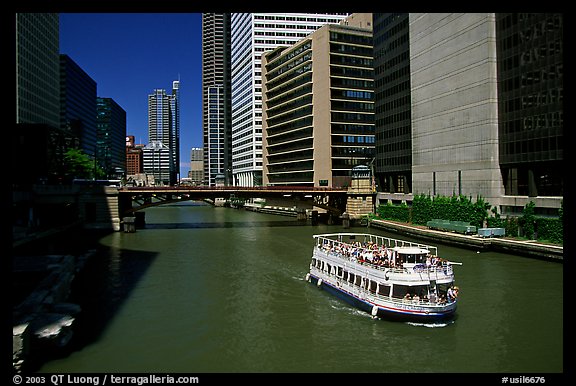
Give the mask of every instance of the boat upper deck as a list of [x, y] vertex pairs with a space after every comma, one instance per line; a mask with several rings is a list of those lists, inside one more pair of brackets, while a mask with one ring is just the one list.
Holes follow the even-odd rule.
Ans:
[[332, 256], [380, 271], [386, 271], [390, 279], [402, 277], [406, 280], [405, 274], [416, 274], [420, 276], [424, 274], [433, 274], [438, 278], [447, 279], [453, 277], [453, 272], [451, 263], [437, 256], [437, 247], [374, 235], [354, 233], [339, 233], [337, 234], [329, 234], [315, 235], [317, 251], [326, 256]]

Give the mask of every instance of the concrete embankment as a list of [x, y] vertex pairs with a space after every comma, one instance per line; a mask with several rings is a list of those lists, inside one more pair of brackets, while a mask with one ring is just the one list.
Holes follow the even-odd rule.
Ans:
[[26, 370], [29, 363], [39, 358], [39, 354], [45, 350], [57, 350], [67, 345], [72, 336], [75, 316], [82, 311], [77, 304], [68, 303], [72, 282], [87, 260], [96, 252], [91, 250], [80, 256], [66, 255], [23, 256], [13, 257], [13, 288], [16, 292], [13, 296], [13, 365], [14, 371], [19, 372]]
[[441, 243], [474, 250], [490, 250], [525, 256], [535, 258], [560, 262], [563, 262], [563, 246], [545, 244], [530, 240], [516, 240], [508, 238], [483, 238], [476, 235], [464, 235], [455, 233], [439, 231], [385, 220], [370, 220], [369, 226], [429, 241]]

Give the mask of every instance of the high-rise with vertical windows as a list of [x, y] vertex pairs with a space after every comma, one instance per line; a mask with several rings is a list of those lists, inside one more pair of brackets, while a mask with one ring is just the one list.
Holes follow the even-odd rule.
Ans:
[[179, 81], [173, 81], [172, 93], [168, 94], [165, 89], [155, 89], [153, 93], [148, 96], [148, 123], [149, 143], [151, 146], [146, 147], [162, 153], [162, 163], [154, 163], [152, 159], [147, 160], [147, 157], [152, 157], [152, 150], [148, 152], [144, 151], [144, 168], [146, 173], [148, 168], [161, 169], [161, 172], [155, 173], [156, 176], [162, 176], [155, 182], [167, 185], [173, 185], [178, 181], [179, 163], [179, 137], [180, 133], [179, 122]]
[[98, 97], [96, 100], [97, 114], [96, 145], [96, 161], [106, 173], [108, 178], [115, 178], [122, 177], [126, 171], [126, 148], [125, 144], [126, 132], [126, 112], [120, 105], [111, 98]]
[[63, 130], [71, 132], [77, 141], [76, 145], [87, 154], [93, 157], [96, 156], [97, 129], [96, 125], [97, 115], [97, 83], [77, 64], [67, 55], [62, 54], [60, 57], [60, 123]]
[[202, 95], [204, 174], [204, 181], [207, 185], [214, 186], [216, 175], [226, 175], [227, 184], [230, 184], [231, 168], [230, 91], [230, 13], [202, 13]]
[[375, 113], [376, 145], [375, 176], [382, 191], [397, 193], [411, 193], [412, 176], [411, 86], [410, 81], [409, 20], [408, 13], [374, 13], [373, 17], [375, 82]]
[[563, 196], [563, 178], [565, 171], [563, 165], [563, 14], [535, 13], [496, 13], [496, 27], [498, 62], [498, 80], [499, 156], [506, 196]]
[[350, 185], [352, 167], [371, 164], [374, 156], [374, 118], [372, 40], [372, 13], [352, 14], [339, 25], [333, 24], [325, 25], [290, 47], [280, 47], [265, 53], [262, 60], [263, 80], [263, 181], [264, 185], [288, 185], [344, 187]]
[[299, 13], [232, 13], [231, 18], [231, 95], [232, 111], [231, 115], [232, 123], [232, 161], [233, 183], [237, 186], [257, 186], [262, 184], [262, 76], [261, 59], [262, 53], [282, 45], [287, 46], [292, 45], [323, 25], [331, 23], [336, 24], [349, 15], [344, 13], [321, 14]]
[[60, 128], [59, 51], [59, 16], [55, 13], [18, 13], [15, 15], [16, 41], [16, 123], [39, 123], [46, 124], [54, 128]]

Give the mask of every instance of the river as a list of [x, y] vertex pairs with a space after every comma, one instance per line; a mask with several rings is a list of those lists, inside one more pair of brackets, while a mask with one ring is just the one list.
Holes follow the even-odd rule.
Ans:
[[[460, 301], [456, 320], [442, 324], [415, 324], [376, 320], [305, 281], [313, 246], [312, 234], [342, 231], [339, 225], [302, 225], [292, 218], [190, 203], [182, 203], [146, 209], [146, 228], [133, 233], [113, 232], [100, 239], [96, 255], [78, 278], [72, 298], [83, 307], [71, 353], [43, 364], [39, 372], [133, 372], [190, 373], [255, 372], [502, 373], [563, 373], [563, 264], [492, 252], [481, 252], [439, 245], [440, 256], [464, 264], [455, 267], [456, 283], [460, 288]], [[364, 228], [346, 230], [399, 237], [381, 230]]]

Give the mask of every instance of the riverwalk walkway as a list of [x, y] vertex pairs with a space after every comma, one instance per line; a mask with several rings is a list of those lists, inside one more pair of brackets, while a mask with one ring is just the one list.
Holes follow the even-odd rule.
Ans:
[[419, 226], [387, 220], [373, 219], [369, 221], [369, 226], [410, 236], [428, 240], [480, 251], [485, 251], [489, 250], [525, 256], [552, 261], [563, 262], [563, 246], [559, 245], [543, 243], [533, 240], [519, 240], [506, 237], [483, 238], [477, 235], [467, 235], [430, 229], [424, 226]]

